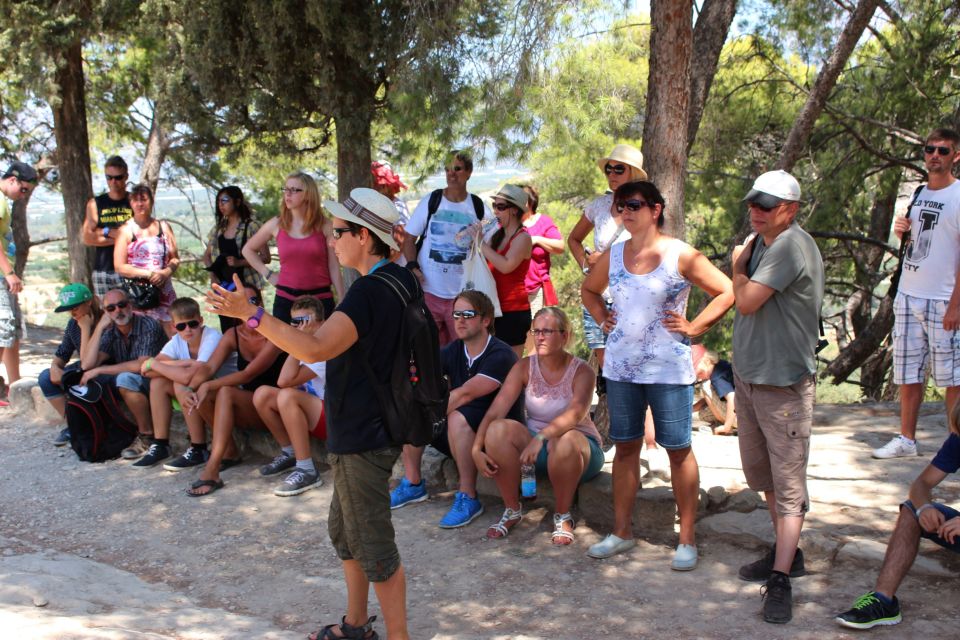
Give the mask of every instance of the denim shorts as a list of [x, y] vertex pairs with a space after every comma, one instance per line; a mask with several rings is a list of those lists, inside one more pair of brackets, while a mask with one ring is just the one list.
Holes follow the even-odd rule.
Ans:
[[[921, 536], [951, 551], [960, 553], [960, 538], [955, 538], [955, 542], [951, 543], [946, 540], [935, 533], [929, 533], [921, 528]], [[960, 512], [943, 504], [931, 502], [930, 504], [944, 515], [945, 521], [960, 516]], [[900, 505], [910, 508], [911, 513], [915, 513], [915, 508], [911, 501], [909, 499]]]
[[654, 422], [656, 443], [665, 449], [679, 449], [690, 447], [692, 442], [692, 420], [693, 384], [644, 384], [607, 380], [607, 400], [610, 425], [609, 435], [612, 442], [632, 442], [643, 438], [645, 418], [647, 407], [651, 408]]
[[50, 368], [42, 370], [38, 377], [38, 384], [45, 398], [49, 399], [54, 398], [63, 397], [64, 393], [63, 388], [59, 385], [53, 383], [50, 378]]
[[[607, 336], [586, 308], [582, 306], [583, 323], [584, 337], [590, 349], [604, 349], [606, 344]], [[611, 303], [607, 303], [608, 310], [613, 307]]]
[[149, 396], [150, 383], [150, 379], [137, 373], [127, 372], [123, 372], [116, 375], [114, 383], [118, 389], [125, 389], [131, 391], [140, 393]]

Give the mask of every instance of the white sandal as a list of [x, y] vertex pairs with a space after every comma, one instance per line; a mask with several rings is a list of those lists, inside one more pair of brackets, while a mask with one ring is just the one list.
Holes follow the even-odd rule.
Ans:
[[[488, 528], [487, 533], [487, 538], [494, 539], [505, 538], [509, 533], [511, 529], [519, 523], [522, 518], [522, 507], [516, 510], [509, 508], [505, 508], [504, 512], [499, 521]], [[507, 524], [512, 522], [508, 528]]]
[[553, 517], [554, 521], [554, 531], [552, 534], [552, 544], [560, 546], [566, 546], [572, 543], [574, 539], [574, 535], [572, 531], [568, 531], [563, 528], [564, 522], [570, 522], [571, 528], [575, 528], [575, 523], [570, 513], [567, 512], [562, 514], [556, 512]]

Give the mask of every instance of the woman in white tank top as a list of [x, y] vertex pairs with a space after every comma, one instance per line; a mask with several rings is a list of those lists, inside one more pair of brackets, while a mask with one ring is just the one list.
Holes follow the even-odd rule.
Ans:
[[[679, 544], [671, 567], [677, 570], [693, 570], [697, 560], [694, 531], [699, 489], [699, 470], [692, 448], [692, 410], [694, 373], [690, 351], [690, 339], [705, 333], [734, 303], [731, 281], [696, 249], [663, 233], [664, 199], [651, 182], [631, 182], [618, 187], [613, 200], [631, 239], [613, 246], [592, 269], [581, 287], [583, 303], [608, 335], [603, 373], [606, 379], [611, 439], [618, 445], [613, 465], [614, 530], [606, 539], [592, 546], [587, 554], [600, 559], [625, 551], [635, 544], [632, 531], [632, 498], [639, 486], [639, 455], [644, 433], [644, 417], [648, 406], [653, 414], [657, 444], [667, 450], [670, 459], [672, 484], [680, 519]], [[692, 283], [714, 298], [693, 320], [686, 320], [686, 303]], [[608, 310], [601, 293], [608, 288], [614, 305]]]

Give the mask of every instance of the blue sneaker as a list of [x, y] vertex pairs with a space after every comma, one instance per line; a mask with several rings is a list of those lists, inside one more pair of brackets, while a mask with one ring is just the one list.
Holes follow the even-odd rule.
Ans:
[[467, 525], [484, 512], [484, 508], [481, 502], [476, 498], [472, 498], [462, 492], [457, 492], [452, 507], [439, 523], [440, 528], [450, 529], [462, 527]]
[[423, 480], [418, 484], [412, 484], [406, 478], [402, 478], [400, 483], [395, 489], [390, 492], [391, 504], [390, 509], [397, 509], [409, 504], [421, 502], [428, 499], [428, 495]]

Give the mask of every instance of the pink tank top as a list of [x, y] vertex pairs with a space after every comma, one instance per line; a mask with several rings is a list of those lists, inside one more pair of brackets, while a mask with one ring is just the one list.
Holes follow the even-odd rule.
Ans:
[[[587, 363], [576, 357], [572, 358], [560, 381], [552, 386], [542, 376], [536, 355], [530, 355], [529, 360], [528, 384], [526, 388], [524, 400], [527, 414], [527, 428], [535, 434], [545, 428], [553, 420], [567, 409], [573, 397], [573, 380], [580, 366], [588, 367]], [[601, 437], [588, 412], [574, 429], [601, 444]]]
[[320, 299], [333, 297], [330, 290], [331, 280], [328, 262], [328, 250], [326, 236], [319, 230], [304, 238], [294, 238], [280, 227], [277, 236], [277, 244], [280, 266], [276, 295], [288, 299], [293, 299], [301, 295], [313, 295]]

